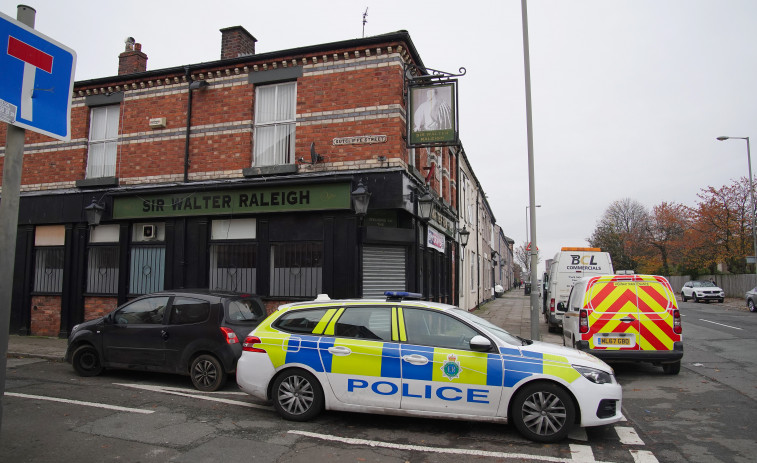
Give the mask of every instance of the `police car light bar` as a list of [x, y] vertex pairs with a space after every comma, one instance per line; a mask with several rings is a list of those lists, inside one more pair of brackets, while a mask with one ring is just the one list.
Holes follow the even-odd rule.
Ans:
[[421, 293], [416, 293], [400, 291], [387, 291], [383, 294], [387, 297], [387, 301], [401, 301], [404, 299], [415, 299], [419, 300], [423, 297]]

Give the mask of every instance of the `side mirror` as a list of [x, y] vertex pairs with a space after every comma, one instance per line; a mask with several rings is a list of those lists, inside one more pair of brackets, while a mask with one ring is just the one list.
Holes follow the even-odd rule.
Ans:
[[559, 302], [557, 305], [556, 309], [563, 312], [567, 311], [566, 303], [564, 302]]
[[492, 345], [489, 339], [485, 338], [486, 337], [479, 335], [475, 335], [470, 341], [470, 346], [473, 351], [480, 352], [487, 352], [491, 350]]

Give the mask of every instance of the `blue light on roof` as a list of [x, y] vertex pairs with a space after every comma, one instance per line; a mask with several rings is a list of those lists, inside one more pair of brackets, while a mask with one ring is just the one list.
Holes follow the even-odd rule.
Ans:
[[422, 299], [423, 295], [419, 293], [415, 293], [402, 291], [387, 291], [383, 294], [389, 299], [397, 300], [408, 299]]

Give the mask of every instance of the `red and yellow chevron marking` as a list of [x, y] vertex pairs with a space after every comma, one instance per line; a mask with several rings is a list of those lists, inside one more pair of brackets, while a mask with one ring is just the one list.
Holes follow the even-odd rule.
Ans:
[[[623, 275], [619, 276], [602, 276], [593, 278], [588, 284], [583, 306], [588, 310], [589, 332], [582, 335], [582, 340], [588, 341], [591, 349], [654, 350], [672, 350], [675, 341], [680, 341], [681, 335], [673, 333], [673, 310], [677, 308], [673, 291], [666, 279], [662, 277], [649, 275]], [[598, 333], [626, 333], [635, 335], [636, 345], [632, 347], [614, 346], [595, 346], [593, 335]], [[635, 319], [629, 322], [628, 318]]]

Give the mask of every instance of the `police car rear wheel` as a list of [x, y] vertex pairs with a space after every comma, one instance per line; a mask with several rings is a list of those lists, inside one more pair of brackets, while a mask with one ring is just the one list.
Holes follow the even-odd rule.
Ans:
[[302, 370], [292, 370], [284, 373], [275, 380], [273, 387], [273, 403], [277, 411], [283, 418], [293, 421], [306, 421], [312, 419], [322, 411], [324, 403], [323, 393], [317, 379], [307, 372]]
[[541, 442], [556, 442], [564, 439], [568, 434], [575, 420], [575, 409], [572, 399], [566, 391], [557, 385], [549, 383], [536, 383], [524, 387], [517, 393], [513, 401], [512, 420], [519, 432], [525, 437], [531, 440]]

